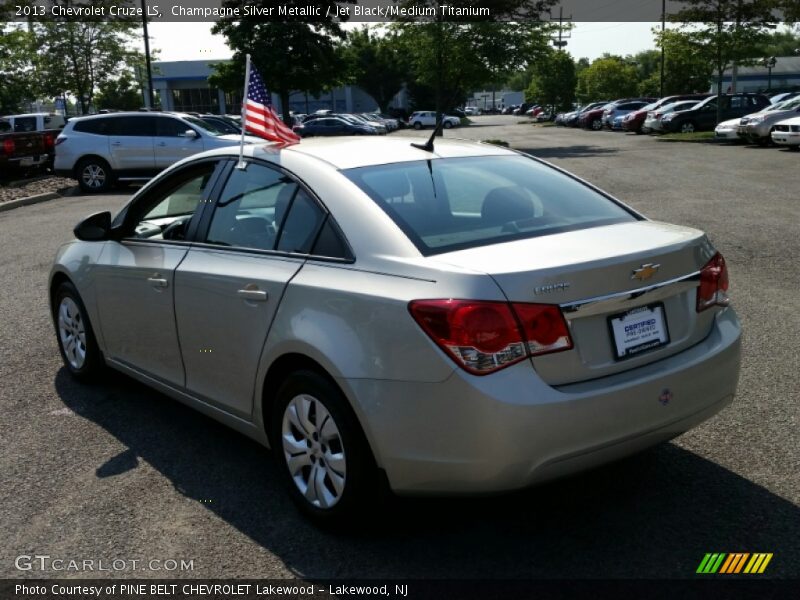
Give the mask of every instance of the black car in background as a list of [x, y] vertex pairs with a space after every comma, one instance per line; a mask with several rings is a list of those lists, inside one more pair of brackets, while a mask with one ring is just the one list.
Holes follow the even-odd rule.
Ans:
[[325, 136], [356, 135], [376, 135], [377, 131], [373, 128], [365, 124], [363, 126], [338, 117], [322, 117], [308, 120], [294, 127], [295, 133], [302, 137]]
[[[676, 132], [689, 133], [697, 131], [712, 131], [718, 123], [717, 106], [717, 96], [710, 96], [691, 109], [673, 112], [666, 115], [661, 119], [662, 127], [666, 132]], [[740, 117], [761, 110], [771, 105], [768, 97], [762, 94], [746, 93], [738, 93], [736, 94], [722, 94], [721, 99], [721, 112], [719, 122]]]

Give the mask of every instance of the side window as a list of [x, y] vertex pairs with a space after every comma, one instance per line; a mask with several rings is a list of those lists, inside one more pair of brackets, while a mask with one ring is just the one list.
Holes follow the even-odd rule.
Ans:
[[195, 214], [203, 199], [208, 195], [208, 186], [217, 163], [209, 162], [182, 171], [154, 191], [147, 199], [143, 199], [134, 206], [131, 213], [133, 222], [131, 226], [134, 238], [147, 239], [184, 240], [190, 221]]
[[0, 133], [5, 133], [11, 131], [11, 125], [8, 121], [4, 120], [0, 120]]
[[101, 135], [108, 135], [109, 126], [108, 128], [110, 119], [99, 118], [97, 119], [80, 120], [75, 123], [73, 128], [75, 132], [80, 132]]
[[331, 258], [337, 258], [351, 260], [353, 257], [338, 228], [329, 216], [325, 221], [324, 225], [311, 252], [315, 256]]
[[278, 205], [278, 220], [282, 220], [282, 226], [279, 232], [277, 250], [286, 252], [306, 254], [310, 252], [315, 239], [324, 218], [325, 214], [318, 205], [304, 190], [300, 189], [288, 207], [288, 212], [285, 219], [280, 219], [280, 212], [284, 208]]
[[147, 116], [129, 116], [125, 117], [114, 117], [109, 119], [108, 134], [116, 136], [147, 137], [151, 137], [155, 135], [155, 117]]
[[215, 209], [205, 241], [210, 244], [267, 250], [274, 250], [278, 231], [286, 210], [297, 190], [297, 184], [278, 171], [261, 165], [250, 163], [246, 170], [235, 169], [228, 180]]
[[156, 134], [159, 137], [186, 137], [186, 131], [192, 128], [187, 124], [177, 119], [164, 117], [156, 118], [157, 129]]
[[730, 107], [734, 109], [741, 108], [747, 106], [746, 99], [740, 96], [735, 96], [730, 99]]
[[36, 117], [16, 117], [14, 120], [14, 132], [31, 132], [36, 131]]

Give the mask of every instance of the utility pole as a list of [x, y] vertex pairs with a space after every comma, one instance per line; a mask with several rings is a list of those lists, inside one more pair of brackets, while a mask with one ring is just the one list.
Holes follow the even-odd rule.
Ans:
[[147, 76], [147, 81], [146, 108], [150, 109], [154, 108], [154, 94], [152, 80], [152, 72], [147, 19], [147, 5], [146, 0], [141, 0], [142, 8], [142, 18], [145, 53]]
[[666, 0], [662, 0], [662, 25], [661, 29], [662, 35], [661, 42], [660, 75], [660, 96], [662, 99], [665, 95], [665, 39], [664, 37], [665, 33], [666, 11]]
[[[553, 45], [560, 49], [567, 45], [567, 40], [564, 35], [564, 26], [563, 28], [564, 21], [571, 21], [573, 16], [565, 17], [563, 15], [563, 7], [559, 7], [558, 28], [558, 39], [553, 41]], [[554, 20], [551, 15], [550, 21]]]

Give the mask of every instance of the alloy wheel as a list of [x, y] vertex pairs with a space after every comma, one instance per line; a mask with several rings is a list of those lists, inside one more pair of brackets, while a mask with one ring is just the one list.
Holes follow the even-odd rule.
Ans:
[[681, 126], [681, 132], [684, 133], [694, 133], [695, 129], [695, 125], [691, 122], [686, 122], [688, 123], [683, 123]]
[[87, 188], [96, 189], [102, 188], [105, 184], [107, 176], [105, 170], [99, 165], [93, 163], [85, 166], [81, 174], [82, 181]]
[[64, 297], [59, 305], [58, 314], [58, 325], [59, 337], [65, 355], [70, 365], [75, 369], [80, 369], [85, 365], [87, 347], [85, 326], [79, 308], [73, 299], [69, 297]]
[[347, 465], [345, 450], [339, 428], [332, 415], [320, 400], [308, 394], [300, 394], [291, 399], [284, 410], [282, 422], [282, 445], [286, 464], [293, 482], [305, 500], [313, 506], [324, 509], [328, 509], [336, 505], [341, 498], [345, 488]]

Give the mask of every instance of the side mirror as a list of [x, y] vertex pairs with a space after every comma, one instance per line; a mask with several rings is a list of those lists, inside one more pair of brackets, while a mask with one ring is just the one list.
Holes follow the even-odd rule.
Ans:
[[184, 134], [186, 138], [191, 139], [195, 139], [199, 137], [197, 132], [196, 131], [192, 129], [187, 129]]
[[107, 211], [93, 214], [86, 218], [75, 226], [73, 232], [76, 238], [82, 241], [103, 241], [110, 238], [111, 222], [111, 213]]

